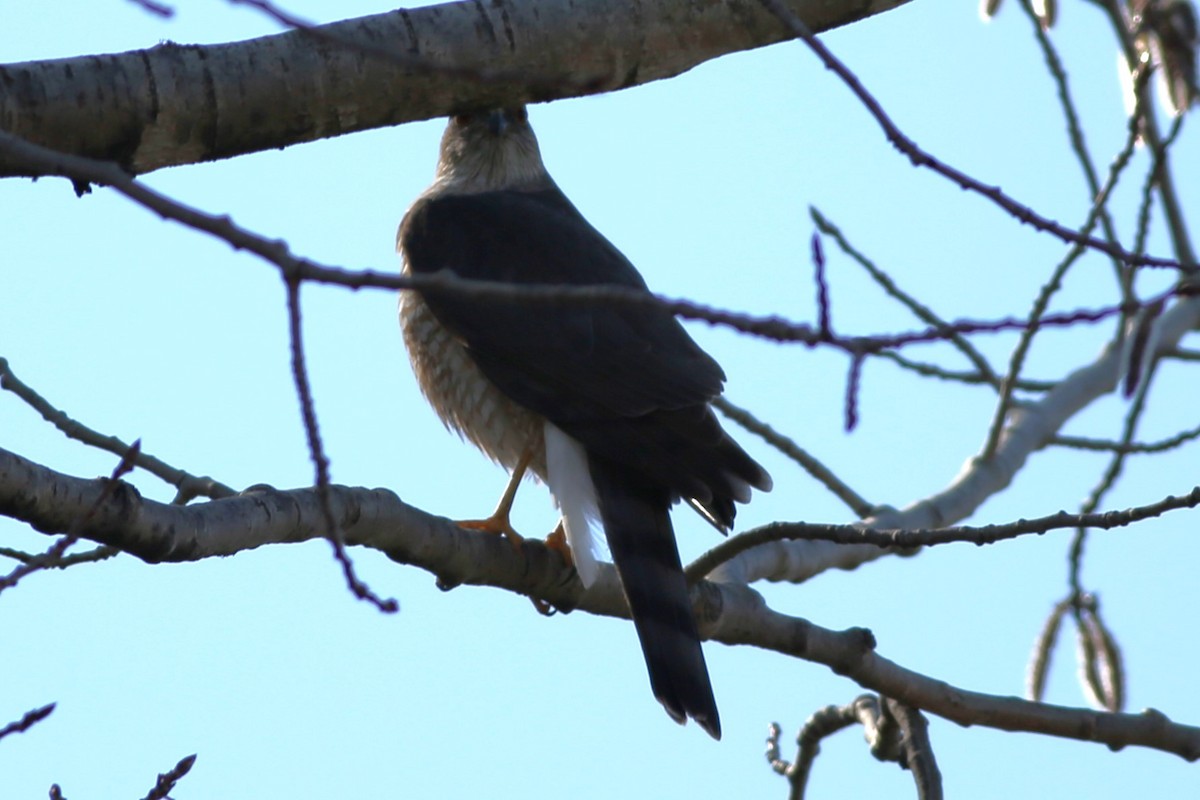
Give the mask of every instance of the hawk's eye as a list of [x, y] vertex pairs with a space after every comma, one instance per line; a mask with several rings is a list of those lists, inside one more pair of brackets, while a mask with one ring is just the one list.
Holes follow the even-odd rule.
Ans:
[[453, 115], [452, 119], [455, 124], [462, 126], [466, 126], [470, 122], [471, 116], [470, 114], [461, 113]]
[[528, 119], [528, 114], [525, 107], [520, 107], [513, 112], [512, 115], [513, 119], [518, 122], [526, 122]]

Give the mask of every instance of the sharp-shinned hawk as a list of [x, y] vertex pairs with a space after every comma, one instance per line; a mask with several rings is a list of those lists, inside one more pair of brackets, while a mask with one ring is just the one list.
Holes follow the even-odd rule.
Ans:
[[[399, 311], [405, 340], [421, 389], [444, 422], [518, 476], [526, 466], [547, 484], [563, 514], [563, 523], [582, 582], [588, 586], [597, 574], [588, 521], [600, 521], [635, 623], [655, 696], [678, 723], [692, 717], [715, 738], [721, 737], [719, 719], [668, 511], [683, 498], [723, 531], [733, 524], [736, 502], [748, 502], [752, 489], [769, 490], [771, 477], [723, 431], [709, 404], [721, 391], [725, 374], [667, 310], [649, 306], [524, 304], [473, 299], [460, 294], [403, 292]], [[633, 265], [585, 220], [547, 174], [524, 107], [453, 116], [444, 134], [435, 180], [408, 210], [397, 235], [405, 273], [421, 275], [447, 270], [465, 279], [566, 286], [613, 285], [649, 292]]]

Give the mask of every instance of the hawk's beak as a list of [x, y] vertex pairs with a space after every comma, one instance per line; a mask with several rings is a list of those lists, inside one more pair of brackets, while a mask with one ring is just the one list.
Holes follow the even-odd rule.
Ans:
[[507, 112], [504, 110], [494, 110], [488, 113], [487, 121], [490, 132], [495, 136], [503, 135], [509, 126], [510, 122]]

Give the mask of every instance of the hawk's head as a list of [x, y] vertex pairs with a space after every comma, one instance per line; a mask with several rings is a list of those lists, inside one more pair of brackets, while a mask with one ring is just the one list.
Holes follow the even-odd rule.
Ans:
[[443, 137], [435, 184], [452, 184], [457, 193], [479, 192], [506, 189], [543, 189], [552, 184], [543, 164], [535, 135], [528, 123], [528, 115], [524, 106], [460, 113], [451, 118]]

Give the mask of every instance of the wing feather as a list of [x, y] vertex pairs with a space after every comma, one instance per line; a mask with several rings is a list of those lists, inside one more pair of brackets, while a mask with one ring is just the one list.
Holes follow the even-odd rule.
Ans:
[[[699, 348], [673, 316], [664, 310], [644, 307], [527, 305], [431, 294], [425, 298], [435, 317], [464, 343], [483, 371], [516, 401], [560, 424], [600, 417], [635, 417], [660, 409], [678, 408], [706, 402], [720, 393], [725, 375], [715, 361]], [[582, 217], [558, 189], [531, 192], [505, 191], [426, 198], [415, 204], [401, 225], [400, 241], [411, 271], [429, 274], [445, 269], [467, 279], [550, 285], [616, 285], [648, 293], [645, 283], [627, 259]]]

